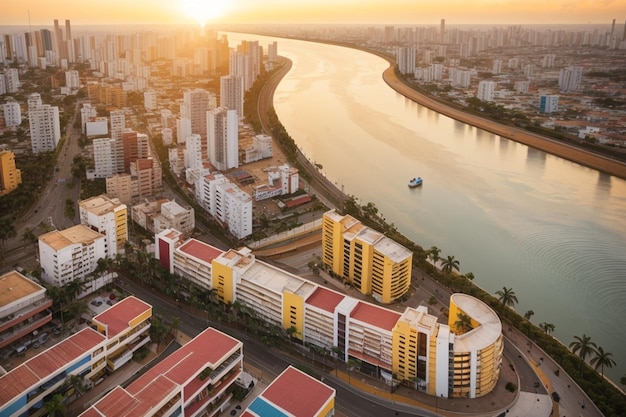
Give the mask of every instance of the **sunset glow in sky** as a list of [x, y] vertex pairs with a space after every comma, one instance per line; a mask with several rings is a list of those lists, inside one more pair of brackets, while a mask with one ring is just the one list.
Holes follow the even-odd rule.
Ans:
[[443, 17], [448, 24], [588, 24], [610, 24], [614, 18], [621, 25], [626, 19], [626, 0], [382, 0], [224, 0], [219, 2], [212, 0], [72, 0], [0, 0], [0, 25], [28, 25], [28, 10], [32, 25], [50, 25], [55, 18], [62, 22], [69, 18], [74, 25], [109, 24], [181, 24], [204, 21], [208, 23], [311, 23], [396, 24], [438, 24]]

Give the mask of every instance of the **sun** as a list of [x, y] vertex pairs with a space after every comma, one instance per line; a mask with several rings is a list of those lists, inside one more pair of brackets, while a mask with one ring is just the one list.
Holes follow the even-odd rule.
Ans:
[[208, 21], [216, 19], [224, 15], [227, 10], [227, 1], [223, 0], [219, 1], [213, 0], [181, 0], [181, 8], [185, 15], [191, 19], [195, 20], [204, 25]]

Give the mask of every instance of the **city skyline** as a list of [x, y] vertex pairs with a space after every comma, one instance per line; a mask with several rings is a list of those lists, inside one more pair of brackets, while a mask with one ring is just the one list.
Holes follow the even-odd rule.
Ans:
[[510, 0], [482, 0], [468, 4], [461, 0], [448, 0], [441, 2], [430, 0], [393, 0], [386, 2], [371, 0], [343, 0], [336, 2], [329, 0], [310, 0], [295, 2], [284, 0], [270, 0], [263, 2], [248, 0], [234, 0], [210, 3], [200, 0], [138, 0], [134, 2], [115, 0], [104, 2], [91, 2], [87, 9], [79, 0], [69, 0], [62, 2], [53, 2], [42, 0], [33, 0], [5, 5], [0, 20], [0, 25], [49, 25], [52, 18], [70, 19], [74, 25], [115, 24], [183, 24], [198, 23], [251, 24], [286, 24], [291, 23], [332, 24], [437, 24], [443, 18], [449, 24], [610, 24], [614, 18], [621, 23], [626, 19], [626, 3], [612, 0], [583, 0], [579, 1], [561, 0], [548, 2], [536, 0], [521, 2]]

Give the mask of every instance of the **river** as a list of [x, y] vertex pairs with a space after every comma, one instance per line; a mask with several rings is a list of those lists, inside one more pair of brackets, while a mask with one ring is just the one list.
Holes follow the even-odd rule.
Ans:
[[[302, 41], [229, 33], [231, 47], [241, 40], [257, 40], [264, 46], [277, 39], [279, 54], [291, 59], [294, 66], [275, 91], [274, 104], [278, 118], [309, 160], [322, 165], [324, 174], [347, 194], [355, 196], [362, 204], [373, 202], [388, 222], [425, 249], [436, 246], [444, 257], [451, 255], [460, 261], [461, 273], [474, 272], [474, 282], [492, 294], [504, 286], [513, 289], [519, 301], [515, 307], [518, 312], [534, 311], [531, 321], [536, 324], [547, 322], [555, 325], [554, 336], [568, 346], [576, 336], [588, 335], [599, 346], [612, 353], [617, 366], [604, 372], [615, 382], [626, 373], [626, 332], [621, 322], [626, 313], [626, 181], [539, 151], [446, 117], [417, 104], [392, 90], [381, 78], [388, 63], [377, 56], [353, 49]], [[416, 176], [424, 178], [424, 186], [414, 189], [407, 188], [408, 179]]]

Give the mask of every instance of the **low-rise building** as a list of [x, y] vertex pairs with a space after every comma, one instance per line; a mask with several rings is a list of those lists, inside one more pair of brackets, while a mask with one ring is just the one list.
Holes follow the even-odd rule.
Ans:
[[15, 156], [13, 152], [9, 151], [0, 151], [0, 196], [7, 194], [18, 188], [22, 181], [21, 174], [21, 170], [17, 169], [15, 162]]
[[191, 233], [195, 227], [195, 218], [193, 208], [185, 208], [181, 206], [174, 200], [161, 199], [154, 201], [147, 201], [144, 203], [138, 204], [132, 207], [132, 220], [143, 228], [152, 233], [157, 234], [167, 229], [174, 229], [187, 234]]
[[307, 417], [325, 417], [334, 415], [334, 407], [336, 391], [322, 382], [289, 365], [257, 398], [252, 401], [246, 410], [242, 413], [242, 417], [263, 417], [282, 416]]
[[106, 238], [105, 257], [112, 258], [118, 253], [123, 251], [124, 245], [128, 238], [127, 213], [127, 206], [115, 198], [110, 198], [105, 194], [84, 199], [79, 201], [79, 212], [81, 224], [87, 226], [93, 230], [103, 234]]
[[121, 414], [136, 416], [198, 416], [202, 415], [213, 416], [224, 412], [230, 403], [235, 382], [242, 375], [243, 363], [243, 343], [213, 328], [207, 328], [192, 340], [154, 366], [125, 388], [118, 386], [84, 412], [80, 417], [113, 417]]
[[0, 348], [4, 348], [26, 336], [31, 335], [43, 326], [52, 320], [52, 314], [50, 310], [53, 301], [46, 296], [45, 288], [16, 271], [10, 271], [0, 276]]

